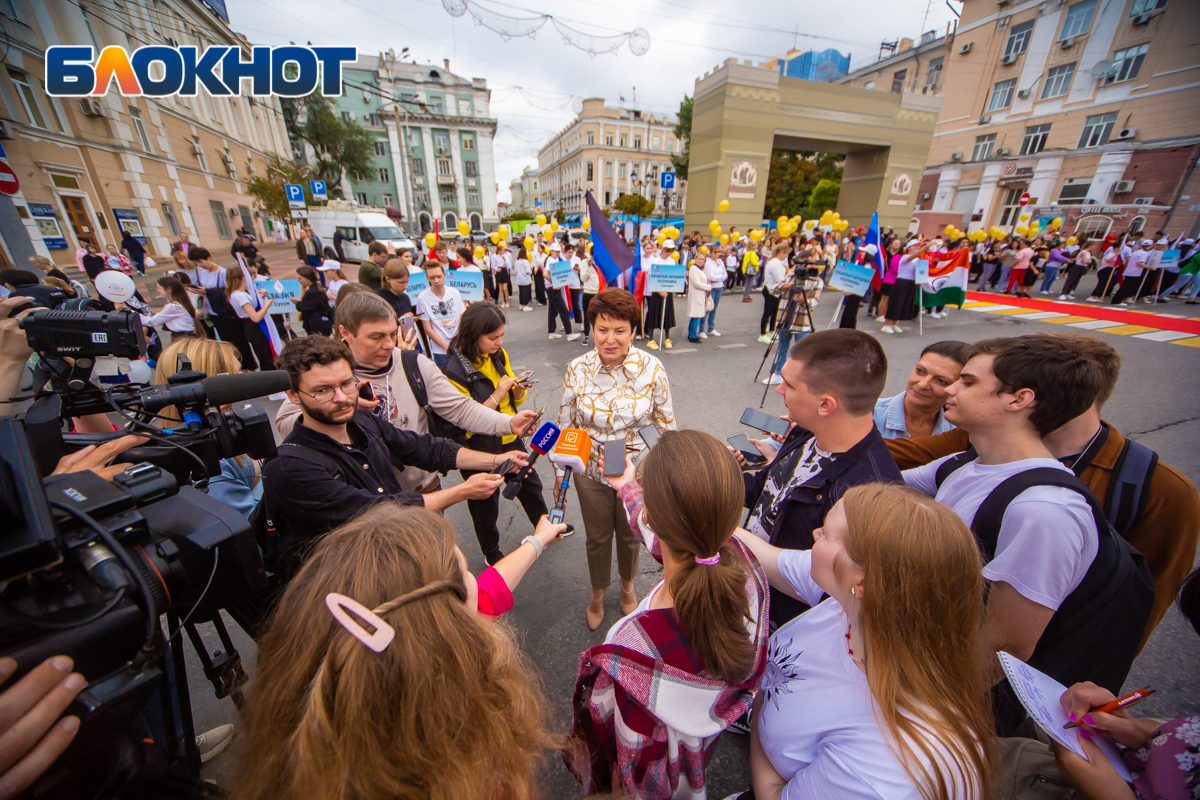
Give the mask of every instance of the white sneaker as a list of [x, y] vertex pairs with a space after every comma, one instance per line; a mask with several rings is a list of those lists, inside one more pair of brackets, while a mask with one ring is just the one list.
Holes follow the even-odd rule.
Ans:
[[876, 323], [877, 322], [881, 322], [880, 323], [886, 322], [886, 317], [882, 316], [879, 316], [875, 318]]
[[717, 337], [719, 337], [723, 334], [715, 330], [709, 332], [709, 335]]
[[232, 740], [235, 728], [233, 724], [226, 724], [217, 727], [195, 737], [196, 745], [200, 753], [202, 764], [207, 762], [221, 753]]
[[1058, 301], [1062, 301], [1066, 300], [1073, 299], [1073, 295], [1063, 294], [1057, 298]]
[[1086, 302], [1093, 303], [1098, 303], [1102, 302], [1102, 298], [1090, 296], [1086, 298]]
[[770, 334], [764, 334], [759, 336], [757, 340], [759, 343], [768, 344], [773, 340]]
[[893, 326], [892, 327], [892, 332], [898, 334], [903, 332], [899, 325], [898, 324]]
[[885, 325], [881, 330], [882, 333], [890, 334], [895, 333], [895, 331], [892, 326]]
[[762, 385], [777, 385], [782, 384], [783, 380], [780, 374], [776, 373], [761, 381]]
[[566, 336], [567, 341], [574, 341], [580, 338], [581, 334], [574, 333]]
[[699, 332], [698, 337], [701, 339], [707, 339], [708, 337], [707, 333], [703, 332]]
[[559, 339], [563, 338], [563, 334], [557, 333], [550, 333], [549, 335], [549, 339], [553, 340], [555, 339]]

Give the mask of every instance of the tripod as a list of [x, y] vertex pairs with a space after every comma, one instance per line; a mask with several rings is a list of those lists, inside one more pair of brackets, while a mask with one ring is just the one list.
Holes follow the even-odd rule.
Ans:
[[[805, 269], [799, 286], [792, 288], [788, 301], [782, 313], [782, 320], [779, 320], [780, 312], [776, 312], [776, 325], [754, 378], [756, 382], [778, 341], [779, 332], [785, 328], [789, 328], [795, 323], [797, 312], [802, 314], [802, 320], [810, 332], [815, 330], [807, 295], [808, 269]], [[795, 268], [793, 280], [802, 267], [812, 263], [823, 263], [821, 262], [802, 262]], [[770, 386], [769, 382], [764, 390], [760, 408], [765, 407], [765, 400]]]

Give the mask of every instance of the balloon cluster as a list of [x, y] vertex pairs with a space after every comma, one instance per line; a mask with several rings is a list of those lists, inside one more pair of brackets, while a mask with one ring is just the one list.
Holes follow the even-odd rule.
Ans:
[[835, 232], [842, 232], [849, 228], [849, 222], [841, 219], [838, 212], [830, 210], [826, 210], [822, 215], [819, 221], [822, 227], [829, 227]]
[[987, 229], [987, 236], [997, 241], [1002, 241], [1008, 236], [1007, 232], [997, 226], [992, 226]]
[[989, 232], [982, 229], [978, 229], [968, 234], [966, 238], [970, 241], [978, 243], [981, 243], [985, 241], [989, 238]]
[[659, 230], [659, 231], [656, 237], [656, 242], [660, 247], [668, 238], [675, 239], [680, 237], [680, 232], [675, 226], [668, 226]]
[[953, 225], [949, 224], [944, 228], [943, 233], [944, 237], [948, 240], [956, 240], [964, 238], [966, 234]]

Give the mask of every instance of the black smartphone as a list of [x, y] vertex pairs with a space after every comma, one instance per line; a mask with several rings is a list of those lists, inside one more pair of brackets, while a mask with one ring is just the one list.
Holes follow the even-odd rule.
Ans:
[[660, 433], [654, 425], [649, 425], [639, 430], [638, 433], [648, 448], [652, 448], [656, 444], [660, 437]]
[[729, 444], [736, 450], [739, 451], [748, 465], [754, 467], [760, 466], [766, 463], [767, 459], [762, 454], [746, 436], [740, 434], [728, 439]]
[[625, 470], [626, 445], [624, 439], [608, 440], [604, 444], [604, 475], [609, 476], [615, 476], [623, 474]]
[[739, 421], [743, 424], [765, 432], [785, 437], [791, 428], [791, 423], [782, 419], [751, 408], [747, 408]]
[[513, 467], [513, 463], [511, 459], [506, 459], [498, 465], [492, 470], [492, 474], [500, 475], [504, 475], [511, 471]]
[[368, 380], [363, 380], [359, 387], [359, 396], [363, 399], [375, 401], [376, 397], [372, 382]]

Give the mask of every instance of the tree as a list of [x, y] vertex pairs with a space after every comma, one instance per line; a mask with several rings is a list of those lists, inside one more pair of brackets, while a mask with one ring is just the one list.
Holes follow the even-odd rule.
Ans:
[[624, 194], [617, 198], [612, 207], [616, 212], [632, 216], [649, 217], [654, 213], [655, 205], [653, 201], [635, 194]]
[[[843, 157], [837, 154], [801, 151], [773, 150], [767, 186], [767, 194], [764, 206], [764, 215], [768, 218], [800, 215], [806, 219], [818, 216], [823, 209], [817, 209], [811, 206], [814, 191], [822, 180], [835, 183], [840, 187]], [[836, 206], [837, 196], [835, 192], [832, 207]]]
[[685, 95], [680, 104], [677, 122], [673, 130], [677, 138], [683, 141], [682, 152], [678, 155], [672, 154], [671, 159], [679, 179], [686, 180], [688, 176], [688, 172], [690, 153], [690, 144], [693, 110], [693, 97]]
[[555, 220], [561, 224], [565, 222], [565, 213], [561, 207], [554, 212], [554, 216]]
[[827, 210], [832, 210], [836, 208], [840, 191], [840, 182], [822, 178], [813, 189], [809, 198], [808, 204], [813, 216], [817, 216]]
[[313, 170], [313, 177], [325, 181], [331, 193], [337, 193], [343, 175], [355, 181], [366, 179], [373, 173], [372, 157], [375, 140], [357, 123], [342, 119], [336, 112], [332, 101], [317, 91], [303, 98], [282, 98], [281, 103], [285, 124], [290, 135], [310, 144], [316, 153], [316, 163]]
[[306, 165], [299, 166], [276, 155], [270, 155], [265, 175], [253, 175], [246, 182], [247, 190], [254, 199], [258, 208], [271, 217], [285, 221], [291, 216], [291, 212], [284, 187], [287, 183], [300, 184], [303, 188], [307, 205], [313, 204], [308, 180], [313, 177], [311, 168]]

